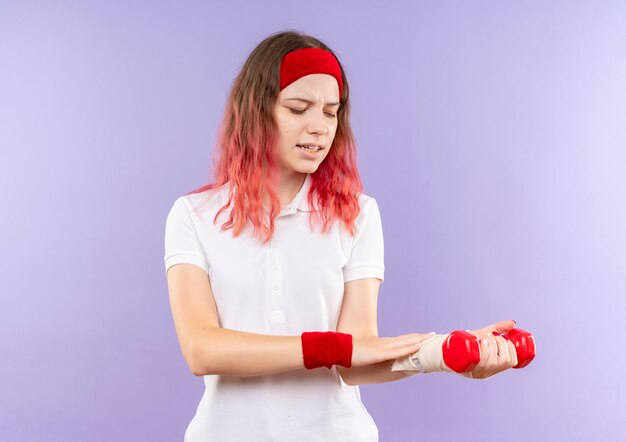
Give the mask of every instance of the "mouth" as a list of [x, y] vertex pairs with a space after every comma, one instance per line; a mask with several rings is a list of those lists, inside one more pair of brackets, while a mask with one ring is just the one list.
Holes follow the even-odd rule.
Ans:
[[296, 147], [304, 151], [309, 152], [317, 152], [323, 150], [324, 147], [322, 145], [314, 144], [310, 144], [306, 145], [302, 144], [297, 144]]

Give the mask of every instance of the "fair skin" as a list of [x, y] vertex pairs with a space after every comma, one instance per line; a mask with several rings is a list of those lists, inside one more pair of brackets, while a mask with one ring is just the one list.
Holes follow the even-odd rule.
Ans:
[[[220, 328], [217, 309], [207, 273], [194, 264], [182, 263], [170, 267], [167, 276], [170, 305], [181, 350], [193, 374], [200, 376], [211, 374], [231, 376], [256, 376], [304, 368], [300, 336], [281, 336], [250, 333]], [[324, 74], [311, 74], [303, 77], [283, 89], [277, 98], [274, 114], [279, 132], [276, 154], [280, 169], [279, 195], [282, 208], [290, 202], [303, 184], [306, 174], [315, 172], [328, 153], [337, 129], [337, 112], [339, 97], [338, 85], [334, 77]], [[408, 377], [405, 373], [389, 371], [394, 360], [418, 351], [420, 343], [432, 335], [412, 333], [391, 337], [379, 337], [377, 325], [377, 301], [380, 281], [374, 277], [345, 282], [343, 302], [336, 331], [353, 334], [352, 368], [337, 367], [344, 381], [351, 385], [388, 382]], [[481, 348], [481, 360], [471, 374], [476, 378], [485, 378], [516, 365], [514, 347], [502, 338], [490, 336], [492, 330], [505, 331], [513, 327], [513, 321], [505, 321], [471, 332], [479, 337], [489, 339]], [[315, 154], [305, 154], [295, 146], [302, 143], [318, 143], [324, 146], [323, 150]]]
[[[342, 308], [336, 331], [353, 334], [354, 337], [378, 339], [377, 320], [377, 302], [380, 280], [373, 278], [367, 278], [346, 283]], [[475, 330], [468, 331], [480, 339], [481, 358], [479, 362], [470, 372], [475, 379], [485, 379], [507, 369], [517, 365], [517, 357], [514, 345], [500, 336], [493, 336], [492, 332], [504, 333], [515, 327], [515, 321], [506, 320]], [[409, 377], [410, 375], [403, 372], [392, 372], [391, 368], [395, 358], [363, 366], [347, 368], [339, 366], [337, 368], [345, 382], [352, 385], [384, 383]], [[414, 334], [418, 341], [416, 352], [421, 342], [432, 335]]]
[[[274, 116], [277, 126], [278, 138], [275, 153], [280, 170], [279, 193], [281, 204], [281, 209], [287, 205], [298, 192], [307, 174], [314, 173], [328, 154], [337, 129], [337, 112], [339, 105], [339, 90], [337, 82], [333, 76], [325, 74], [312, 74], [300, 78], [286, 87], [279, 93], [274, 108]], [[315, 154], [305, 153], [296, 145], [309, 143], [317, 143], [323, 145], [323, 149]]]

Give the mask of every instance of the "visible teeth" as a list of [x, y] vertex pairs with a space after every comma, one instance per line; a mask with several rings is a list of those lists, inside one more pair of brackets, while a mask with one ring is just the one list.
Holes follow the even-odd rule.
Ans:
[[318, 151], [316, 150], [321, 150], [321, 147], [313, 146], [296, 145], [300, 148], [302, 148], [308, 150], [313, 150]]

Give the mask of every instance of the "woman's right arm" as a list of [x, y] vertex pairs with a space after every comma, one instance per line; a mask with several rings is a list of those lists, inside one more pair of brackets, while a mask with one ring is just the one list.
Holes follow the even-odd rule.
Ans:
[[170, 304], [177, 334], [183, 355], [192, 373], [198, 376], [213, 374], [248, 376], [289, 370], [304, 367], [300, 336], [277, 336], [248, 333], [220, 328], [216, 306], [208, 277], [204, 270], [193, 264], [181, 263], [168, 268], [167, 276]]
[[[278, 336], [243, 332], [220, 328], [216, 306], [207, 273], [197, 265], [186, 263], [172, 265], [168, 270], [167, 276], [170, 304], [176, 331], [183, 355], [192, 373], [198, 376], [215, 374], [237, 376], [255, 376], [304, 368], [302, 349], [301, 336]], [[416, 351], [418, 345], [423, 339], [422, 335], [408, 334], [391, 338], [381, 338], [353, 339], [353, 346], [359, 350], [353, 352], [352, 366], [366, 365], [407, 355]], [[364, 356], [355, 358], [356, 354]]]

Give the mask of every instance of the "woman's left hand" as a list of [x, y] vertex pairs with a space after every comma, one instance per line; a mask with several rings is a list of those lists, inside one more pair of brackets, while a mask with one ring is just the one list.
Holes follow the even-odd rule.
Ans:
[[479, 362], [469, 373], [471, 378], [483, 379], [487, 378], [507, 369], [514, 367], [518, 363], [516, 350], [514, 344], [500, 336], [494, 336], [493, 331], [498, 334], [507, 332], [515, 327], [515, 321], [509, 320], [505, 320], [477, 330], [468, 330], [468, 332], [476, 336], [479, 341], [481, 357]]

